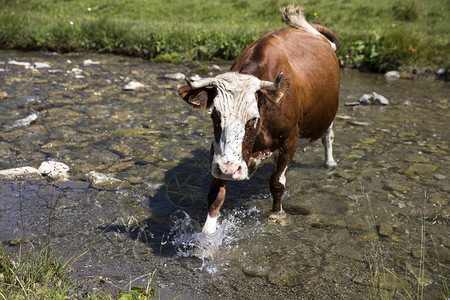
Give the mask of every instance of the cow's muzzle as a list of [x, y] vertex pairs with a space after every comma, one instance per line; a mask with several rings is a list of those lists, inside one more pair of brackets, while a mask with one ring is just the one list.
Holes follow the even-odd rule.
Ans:
[[242, 180], [246, 179], [246, 176], [245, 171], [241, 164], [230, 163], [226, 163], [216, 162], [218, 163], [213, 163], [212, 169], [212, 173], [213, 177], [220, 179], [227, 180]]

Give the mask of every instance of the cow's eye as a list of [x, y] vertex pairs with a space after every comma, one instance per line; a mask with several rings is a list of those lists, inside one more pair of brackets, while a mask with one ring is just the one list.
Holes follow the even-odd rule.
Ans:
[[254, 128], [258, 120], [258, 117], [254, 117], [248, 121], [246, 125], [247, 128]]

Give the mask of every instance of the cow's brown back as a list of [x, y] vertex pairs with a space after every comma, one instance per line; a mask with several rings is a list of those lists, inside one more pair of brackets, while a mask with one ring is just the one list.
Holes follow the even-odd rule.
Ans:
[[[328, 42], [324, 37], [316, 35], [298, 29], [286, 28], [268, 33], [245, 49], [236, 60], [231, 70], [255, 76], [262, 80], [273, 81], [279, 73], [283, 72], [285, 91], [283, 96], [277, 104], [268, 103], [262, 110], [267, 117], [264, 121], [282, 127], [272, 134], [280, 133], [283, 127], [292, 129], [292, 126], [298, 125], [298, 133], [300, 137], [313, 140], [320, 138], [330, 125], [337, 111], [339, 99], [339, 66], [336, 55]], [[267, 97], [274, 96], [269, 92], [264, 92]]]

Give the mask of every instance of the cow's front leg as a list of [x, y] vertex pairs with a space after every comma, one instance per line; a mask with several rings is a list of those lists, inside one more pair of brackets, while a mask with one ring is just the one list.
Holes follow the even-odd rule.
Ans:
[[294, 141], [292, 148], [286, 151], [281, 151], [277, 158], [275, 162], [275, 167], [270, 179], [270, 189], [273, 199], [273, 204], [272, 211], [275, 213], [270, 216], [273, 218], [282, 218], [286, 215], [282, 208], [282, 197], [285, 189], [286, 181], [286, 173], [292, 160], [295, 149], [295, 143]]
[[213, 178], [211, 183], [210, 190], [208, 194], [208, 213], [207, 218], [202, 230], [203, 233], [210, 234], [215, 232], [217, 227], [217, 220], [221, 206], [222, 206], [225, 198], [226, 190], [226, 181], [219, 179]]

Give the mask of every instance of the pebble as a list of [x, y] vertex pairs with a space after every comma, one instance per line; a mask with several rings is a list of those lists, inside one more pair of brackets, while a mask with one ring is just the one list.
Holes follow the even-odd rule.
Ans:
[[379, 236], [384, 237], [389, 237], [393, 232], [393, 228], [391, 224], [387, 222], [383, 222], [379, 224], [378, 232]]
[[162, 77], [167, 79], [180, 81], [185, 79], [187, 77], [182, 73], [174, 73], [172, 74], [166, 74], [162, 76]]
[[352, 125], [361, 126], [368, 126], [371, 124], [367, 122], [355, 121], [349, 121], [348, 123]]
[[70, 168], [65, 164], [60, 162], [52, 161], [47, 161], [42, 163], [38, 169], [38, 170], [41, 174], [50, 178], [54, 180], [67, 180], [69, 177], [69, 173], [68, 173]]
[[99, 65], [100, 65], [100, 62], [98, 61], [94, 61], [90, 59], [85, 60], [83, 62], [83, 66]]
[[7, 92], [3, 91], [0, 91], [0, 100], [7, 98], [8, 98], [8, 96]]
[[87, 176], [91, 181], [91, 186], [95, 187], [95, 188], [107, 190], [117, 190], [131, 186], [129, 182], [124, 182], [107, 174], [100, 173], [95, 171], [92, 171], [87, 174]]
[[33, 122], [37, 120], [39, 116], [37, 113], [33, 113], [25, 118], [14, 121], [13, 127], [26, 127], [30, 125]]
[[26, 67], [30, 67], [31, 65], [31, 63], [27, 62], [21, 62], [13, 60], [9, 61], [8, 60], [8, 64], [13, 65]]
[[131, 81], [123, 87], [123, 90], [126, 91], [132, 91], [145, 88], [145, 85], [137, 81]]
[[36, 62], [34, 63], [32, 68], [38, 69], [43, 68], [48, 68], [52, 67], [47, 63], [43, 62]]
[[62, 72], [62, 70], [58, 69], [52, 69], [48, 70], [48, 73], [51, 74], [57, 74]]
[[366, 94], [362, 95], [358, 101], [359, 102], [351, 102], [343, 104], [346, 106], [368, 105], [381, 105], [386, 106], [384, 105], [389, 105], [389, 100], [385, 97], [381, 95], [374, 92], [371, 94]]

